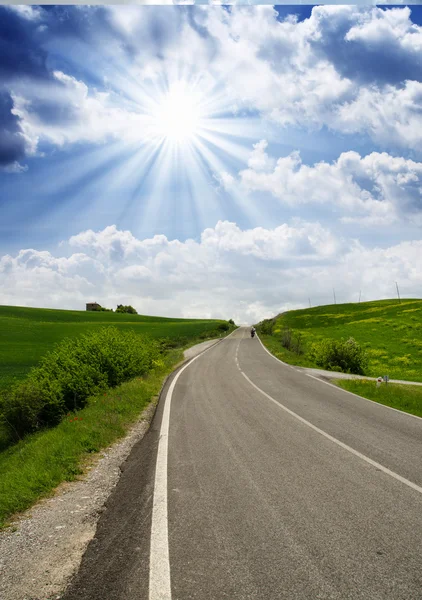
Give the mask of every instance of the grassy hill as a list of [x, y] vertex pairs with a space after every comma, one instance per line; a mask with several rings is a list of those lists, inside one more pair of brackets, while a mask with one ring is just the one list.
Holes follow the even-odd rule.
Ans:
[[[316, 367], [307, 354], [310, 344], [329, 338], [336, 339], [352, 337], [365, 348], [369, 356], [369, 363], [366, 375], [376, 377], [386, 374], [391, 378], [422, 382], [422, 299], [406, 299], [398, 303], [397, 299], [370, 302], [330, 305], [300, 310], [290, 311], [279, 315], [269, 322], [272, 327], [272, 334], [262, 336], [269, 349], [281, 359], [289, 363], [303, 366]], [[281, 344], [282, 330], [287, 327], [302, 334], [305, 352], [301, 356], [287, 350]]]
[[222, 321], [206, 320], [175, 319], [160, 317], [101, 312], [74, 311], [4, 306], [0, 306], [0, 389], [8, 387], [14, 380], [20, 380], [26, 375], [31, 367], [37, 364], [41, 357], [52, 348], [53, 344], [67, 337], [74, 337], [94, 330], [105, 325], [112, 325], [121, 329], [130, 329], [138, 333], [143, 333], [155, 338], [172, 338], [186, 343], [193, 339], [215, 333], [216, 328]]

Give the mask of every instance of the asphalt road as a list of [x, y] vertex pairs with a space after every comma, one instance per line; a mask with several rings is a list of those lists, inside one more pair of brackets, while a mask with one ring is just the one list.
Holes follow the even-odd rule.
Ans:
[[225, 599], [300, 600], [422, 600], [422, 420], [356, 397], [276, 361], [243, 327], [205, 352], [169, 380], [148, 434], [134, 449], [125, 466], [122, 477], [101, 518], [96, 536], [86, 551], [79, 571], [64, 597], [68, 600], [221, 600]]

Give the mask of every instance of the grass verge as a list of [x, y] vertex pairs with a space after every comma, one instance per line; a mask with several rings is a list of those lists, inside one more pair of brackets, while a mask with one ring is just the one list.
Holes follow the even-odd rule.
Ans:
[[380, 387], [376, 387], [376, 381], [366, 380], [350, 379], [332, 380], [337, 386], [371, 400], [417, 416], [422, 417], [422, 386], [415, 386], [390, 383], [386, 384], [382, 383]]
[[100, 395], [91, 397], [86, 408], [70, 414], [57, 427], [27, 436], [19, 443], [0, 453], [0, 528], [7, 526], [11, 516], [32, 506], [38, 499], [48, 496], [62, 481], [72, 481], [84, 472], [84, 462], [89, 454], [97, 452], [123, 437], [130, 426], [138, 419], [141, 412], [159, 392], [165, 378], [183, 358], [183, 349], [176, 349], [167, 353], [163, 358], [164, 366], [151, 372], [143, 378], [135, 378]]
[[[375, 377], [389, 375], [390, 379], [401, 379], [411, 381], [422, 382], [422, 299], [402, 299], [401, 304], [394, 299], [367, 302], [330, 305], [285, 312], [258, 325], [258, 332], [271, 352], [269, 337], [273, 339], [280, 359], [293, 365], [315, 367], [309, 354], [313, 344], [318, 344], [327, 339], [338, 340], [353, 337], [368, 355], [368, 363], [364, 375]], [[284, 328], [289, 328], [301, 336], [304, 354], [298, 355], [291, 351], [283, 352], [282, 340]], [[271, 325], [271, 331], [265, 331], [265, 324]], [[272, 333], [264, 338], [263, 333]]]
[[259, 337], [266, 348], [276, 357], [286, 363], [296, 366], [318, 368], [316, 364], [305, 354], [300, 355], [283, 347], [279, 339], [275, 336], [259, 333]]

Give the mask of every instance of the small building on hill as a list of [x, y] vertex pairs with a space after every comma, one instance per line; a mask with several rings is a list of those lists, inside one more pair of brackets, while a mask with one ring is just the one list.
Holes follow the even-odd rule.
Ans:
[[86, 303], [86, 311], [95, 311], [101, 309], [101, 305], [95, 302], [91, 303]]

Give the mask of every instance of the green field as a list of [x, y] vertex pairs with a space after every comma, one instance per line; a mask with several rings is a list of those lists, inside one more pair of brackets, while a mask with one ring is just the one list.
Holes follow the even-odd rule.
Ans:
[[215, 330], [217, 325], [223, 321], [206, 320], [175, 319], [160, 317], [100, 312], [74, 311], [4, 306], [0, 306], [0, 389], [4, 389], [16, 381], [24, 378], [32, 366], [36, 365], [44, 354], [51, 350], [53, 345], [66, 337], [75, 337], [107, 325], [112, 325], [122, 329], [131, 329], [138, 333], [143, 333], [155, 338], [178, 338], [188, 342]]
[[[388, 374], [390, 378], [422, 382], [422, 299], [406, 299], [399, 302], [395, 299], [360, 303], [330, 305], [301, 310], [290, 311], [275, 317], [272, 335], [261, 335], [262, 339], [269, 349], [283, 361], [301, 366], [317, 367], [307, 356], [306, 349], [312, 343], [327, 338], [336, 339], [354, 337], [356, 341], [364, 347], [369, 356], [369, 363], [366, 375], [376, 377]], [[281, 332], [286, 326], [303, 335], [305, 354], [298, 355], [285, 349], [281, 344]]]

